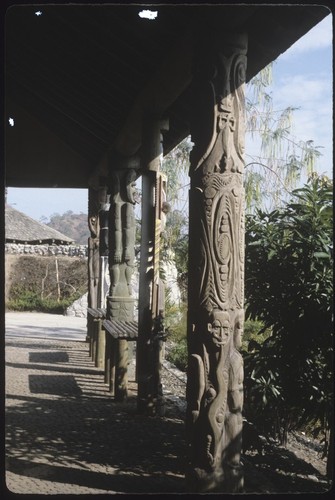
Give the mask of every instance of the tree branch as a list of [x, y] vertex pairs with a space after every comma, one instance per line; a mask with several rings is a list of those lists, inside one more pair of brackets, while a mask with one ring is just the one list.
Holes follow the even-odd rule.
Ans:
[[282, 186], [285, 191], [289, 194], [291, 194], [290, 191], [288, 191], [285, 185], [277, 173], [277, 172], [267, 165], [259, 162], [254, 162], [251, 162], [246, 165], [245, 164], [245, 168], [252, 165], [258, 165], [272, 172], [277, 178], [279, 182]]

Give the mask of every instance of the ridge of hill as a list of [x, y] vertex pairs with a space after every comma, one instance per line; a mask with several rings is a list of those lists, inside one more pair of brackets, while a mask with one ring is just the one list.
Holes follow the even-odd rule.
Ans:
[[81, 213], [76, 215], [73, 211], [69, 210], [63, 214], [55, 213], [50, 217], [50, 221], [45, 223], [48, 226], [67, 235], [72, 238], [76, 244], [83, 245], [87, 245], [89, 236], [90, 236], [88, 225], [87, 214]]

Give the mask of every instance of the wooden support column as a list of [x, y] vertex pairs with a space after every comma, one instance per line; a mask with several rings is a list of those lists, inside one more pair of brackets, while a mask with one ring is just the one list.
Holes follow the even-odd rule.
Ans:
[[104, 196], [100, 201], [99, 218], [99, 253], [100, 257], [99, 280], [99, 284], [97, 302], [97, 307], [102, 309], [106, 308], [106, 299], [110, 285], [110, 281], [108, 267], [108, 257], [109, 253], [108, 244], [108, 222], [110, 205], [109, 200], [109, 196], [107, 193], [107, 188], [106, 186]]
[[[110, 283], [108, 265], [108, 221], [110, 205], [109, 202], [109, 196], [107, 193], [107, 185], [101, 192], [100, 200], [99, 219], [99, 276], [97, 300], [97, 305], [98, 309], [105, 310], [107, 306], [106, 300]], [[102, 327], [102, 318], [99, 318], [98, 322], [96, 362], [96, 366], [103, 369], [105, 368], [106, 335], [105, 331]]]
[[239, 350], [243, 331], [244, 305], [244, 194], [243, 186], [244, 152], [244, 86], [246, 65], [247, 37], [241, 34], [222, 34], [222, 30], [213, 31], [212, 36], [202, 40], [195, 52], [191, 130], [194, 147], [190, 155], [191, 167], [189, 246], [188, 348], [189, 352], [187, 392], [187, 434], [189, 446], [189, 459], [187, 475], [190, 490], [197, 492], [241, 492], [243, 488], [243, 475], [240, 460], [242, 433], [243, 378], [243, 361]]
[[139, 285], [139, 308], [137, 354], [138, 406], [139, 413], [150, 415], [164, 415], [164, 401], [160, 376], [160, 362], [161, 358], [160, 351], [162, 349], [164, 305], [161, 299], [163, 291], [159, 276], [159, 260], [161, 225], [161, 212], [163, 199], [164, 179], [159, 172], [162, 156], [162, 130], [167, 130], [167, 121], [163, 122], [155, 119], [150, 119], [145, 122], [142, 146], [142, 212], [140, 266]]
[[[90, 187], [88, 191], [88, 225], [90, 233], [90, 237], [88, 239], [88, 308], [97, 308], [99, 274], [99, 210], [100, 206], [99, 201], [99, 188]], [[94, 330], [92, 318], [88, 317], [87, 326], [88, 330], [86, 340], [90, 342], [90, 355], [93, 355], [92, 349], [93, 347], [93, 334]]]
[[[101, 304], [105, 301], [101, 293], [102, 285], [101, 283], [105, 281], [102, 272], [102, 259], [109, 258], [101, 256], [102, 252], [106, 254], [104, 233], [105, 227], [101, 232], [101, 225], [102, 219], [101, 214], [102, 210], [106, 208], [107, 198], [107, 186], [89, 187], [89, 209], [88, 222], [91, 235], [88, 241], [88, 274], [89, 278], [88, 301], [88, 308], [95, 310], [106, 306]], [[90, 355], [96, 366], [103, 367], [104, 363], [104, 358], [103, 353], [105, 340], [104, 336], [104, 332], [101, 327], [102, 326], [101, 319], [88, 313], [87, 322], [87, 328], [88, 332], [87, 339], [90, 343]]]
[[[134, 206], [136, 202], [136, 183], [137, 174], [134, 168], [121, 168], [112, 170], [109, 182], [110, 190], [110, 204], [108, 229], [109, 233], [109, 263], [110, 285], [109, 293], [107, 297], [107, 312], [105, 317], [109, 320], [114, 319], [124, 321], [132, 321], [134, 317], [134, 299], [131, 288], [131, 280], [135, 264], [135, 223]], [[115, 400], [122, 401], [127, 397], [127, 380], [128, 350], [127, 341], [117, 340], [108, 343], [112, 350], [107, 361], [111, 371], [111, 384], [115, 384], [114, 391]], [[115, 379], [113, 364], [115, 359]]]

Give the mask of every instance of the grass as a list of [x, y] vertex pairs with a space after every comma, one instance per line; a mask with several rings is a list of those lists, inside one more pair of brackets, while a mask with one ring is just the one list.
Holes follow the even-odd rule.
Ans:
[[39, 294], [33, 291], [22, 288], [17, 288], [14, 292], [11, 299], [7, 301], [6, 309], [12, 311], [30, 311], [43, 312], [53, 314], [64, 314], [67, 308], [79, 297], [77, 293], [65, 298], [59, 300], [51, 298], [42, 299]]

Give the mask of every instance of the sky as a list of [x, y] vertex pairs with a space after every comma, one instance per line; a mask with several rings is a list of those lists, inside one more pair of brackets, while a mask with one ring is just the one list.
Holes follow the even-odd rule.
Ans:
[[[313, 140], [315, 146], [321, 146], [322, 155], [318, 160], [316, 169], [319, 173], [333, 177], [333, 142], [332, 63], [332, 14], [328, 16], [276, 60], [273, 66], [273, 75], [272, 96], [274, 104], [274, 109], [283, 109], [290, 105], [299, 108], [294, 113], [294, 136], [299, 140]], [[7, 197], [7, 203], [22, 212], [37, 220], [47, 221], [55, 213], [62, 214], [69, 210], [75, 213], [87, 213], [88, 204], [87, 197], [87, 189], [58, 189], [8, 188]]]
[[318, 161], [317, 169], [319, 173], [323, 173], [333, 178], [333, 108], [332, 95], [333, 91], [332, 48], [332, 15], [329, 15], [312, 30], [281, 56], [277, 60], [273, 68], [273, 78], [274, 82], [273, 91], [274, 107], [281, 109], [289, 104], [300, 109], [294, 110], [293, 129], [294, 135], [299, 139], [305, 141], [313, 139], [315, 146], [321, 146], [322, 155]]

